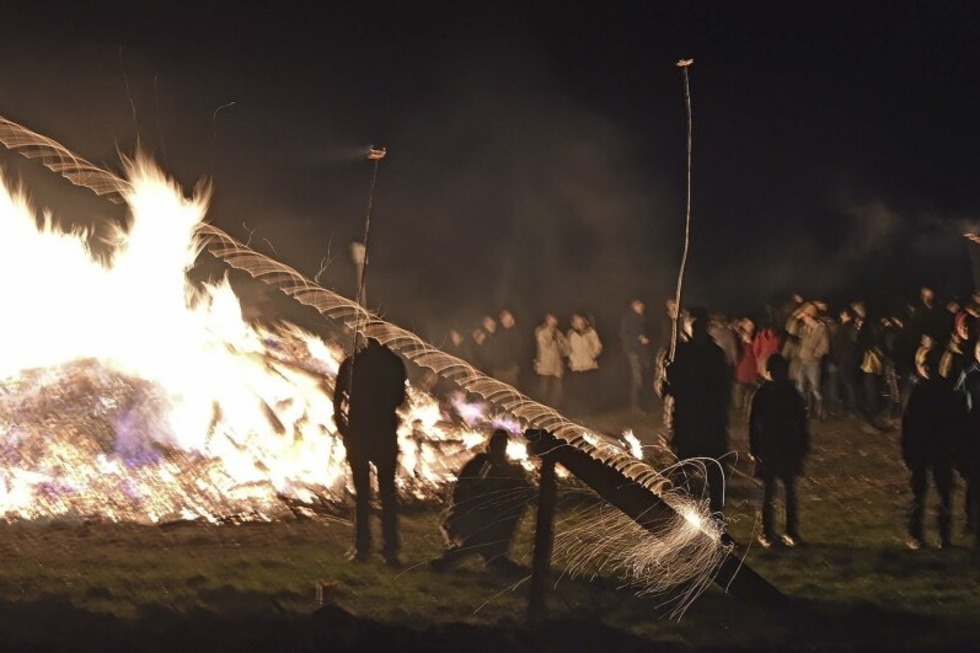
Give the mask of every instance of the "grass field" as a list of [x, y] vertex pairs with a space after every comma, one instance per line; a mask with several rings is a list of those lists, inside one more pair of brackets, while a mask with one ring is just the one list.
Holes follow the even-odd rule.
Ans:
[[[437, 507], [414, 510], [402, 519], [407, 568], [395, 572], [376, 560], [362, 565], [344, 561], [352, 530], [346, 518], [326, 516], [275, 523], [216, 527], [197, 524], [174, 524], [160, 527], [114, 524], [25, 523], [0, 526], [0, 650], [171, 651], [208, 650], [509, 650], [834, 650], [970, 650], [980, 639], [980, 556], [961, 532], [962, 486], [956, 494], [956, 549], [910, 552], [904, 547], [905, 473], [897, 457], [897, 433], [864, 433], [857, 421], [840, 419], [813, 425], [813, 451], [801, 489], [802, 533], [808, 545], [793, 550], [746, 547], [745, 562], [790, 597], [789, 608], [776, 610], [739, 602], [713, 585], [677, 621], [654, 599], [638, 597], [615, 578], [573, 579], [559, 574], [548, 599], [549, 622], [532, 626], [526, 621], [528, 581], [490, 573], [475, 559], [450, 572], [431, 572], [426, 564], [441, 551]], [[758, 485], [748, 475], [745, 428], [733, 426], [732, 444], [741, 453], [728, 488], [729, 531], [740, 543], [751, 544], [757, 529]], [[614, 432], [629, 424], [646, 443], [655, 442], [656, 417], [612, 413], [596, 418], [594, 426]], [[529, 565], [532, 521], [528, 516], [515, 555]], [[317, 584], [325, 586], [325, 607], [315, 601]]]

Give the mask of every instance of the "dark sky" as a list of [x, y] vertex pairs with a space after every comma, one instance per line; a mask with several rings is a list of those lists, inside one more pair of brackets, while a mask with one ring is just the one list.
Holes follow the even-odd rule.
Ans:
[[[205, 2], [110, 10], [94, 4], [23, 3], [5, 13], [0, 41], [0, 114], [57, 139], [84, 156], [118, 170], [118, 152], [132, 153], [137, 141], [188, 189], [202, 177], [214, 180], [213, 223], [312, 276], [328, 258], [323, 284], [354, 295], [349, 245], [362, 234], [372, 167], [363, 157], [369, 143], [385, 147], [373, 214], [368, 302], [396, 321], [435, 337], [450, 324], [469, 326], [481, 314], [511, 304], [528, 324], [546, 310], [588, 309], [612, 322], [633, 294], [658, 303], [671, 292], [681, 254], [685, 189], [686, 126], [680, 58], [696, 59], [690, 71], [694, 115], [693, 230], [686, 299], [728, 311], [751, 310], [789, 289], [837, 300], [859, 296], [899, 300], [923, 281], [960, 293], [972, 283], [962, 231], [980, 218], [976, 176], [980, 168], [980, 11], [972, 1], [900, 0], [884, 3], [637, 2], [250, 2], [237, 9]], [[39, 201], [88, 221], [100, 208], [32, 170], [2, 158], [7, 170], [29, 179]]]

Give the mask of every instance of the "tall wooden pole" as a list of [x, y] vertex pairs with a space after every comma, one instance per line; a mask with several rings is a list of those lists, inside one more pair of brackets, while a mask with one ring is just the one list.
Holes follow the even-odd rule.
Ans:
[[681, 68], [683, 73], [685, 103], [687, 118], [687, 155], [686, 178], [686, 200], [684, 244], [678, 275], [674, 300], [677, 310], [672, 319], [672, 334], [668, 360], [670, 363], [674, 360], [678, 338], [679, 321], [681, 313], [681, 298], [685, 269], [689, 253], [690, 241], [691, 209], [692, 163], [693, 126], [688, 68], [693, 64], [693, 59], [685, 59], [677, 62], [677, 66]]

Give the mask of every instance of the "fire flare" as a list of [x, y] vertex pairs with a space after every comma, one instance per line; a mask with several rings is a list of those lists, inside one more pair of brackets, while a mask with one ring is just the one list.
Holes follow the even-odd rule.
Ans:
[[[127, 163], [129, 226], [114, 231], [110, 257], [99, 257], [90, 249], [88, 233], [59, 229], [49, 213], [40, 222], [23, 192], [14, 192], [6, 181], [0, 189], [0, 274], [6, 279], [29, 279], [27, 283], [6, 284], [6, 314], [31, 316], [29, 320], [6, 319], [0, 323], [0, 431], [4, 463], [0, 469], [0, 512], [6, 520], [67, 517], [153, 522], [176, 519], [272, 519], [299, 505], [343, 499], [347, 481], [344, 450], [333, 423], [332, 388], [343, 351], [290, 324], [274, 330], [253, 326], [242, 320], [240, 304], [227, 281], [196, 287], [186, 279], [202, 247], [194, 233], [205, 218], [209, 195], [205, 188], [188, 198], [154, 166], [141, 157]], [[401, 431], [401, 489], [406, 496], [431, 497], [454, 476], [461, 455], [484, 440], [480, 432], [446, 423], [434, 398], [411, 388]]]

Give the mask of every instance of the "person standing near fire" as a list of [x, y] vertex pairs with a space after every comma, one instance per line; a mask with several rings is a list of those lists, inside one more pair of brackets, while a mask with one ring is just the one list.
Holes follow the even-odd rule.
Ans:
[[393, 352], [374, 338], [369, 338], [366, 343], [343, 361], [338, 371], [333, 401], [335, 422], [342, 436], [355, 490], [354, 548], [349, 555], [350, 560], [361, 562], [368, 560], [371, 553], [371, 531], [369, 521], [371, 497], [370, 464], [375, 466], [382, 510], [383, 556], [388, 566], [397, 567], [401, 564], [399, 556], [398, 507], [395, 480], [398, 454], [397, 431], [399, 420], [396, 410], [405, 401], [407, 373], [404, 362]]
[[501, 381], [519, 389], [521, 384], [522, 367], [524, 367], [527, 350], [524, 341], [524, 336], [517, 326], [515, 317], [509, 309], [502, 309], [499, 314], [499, 328], [493, 339], [492, 346], [493, 357], [490, 369], [491, 375]]
[[706, 465], [706, 481], [711, 511], [719, 515], [723, 512], [725, 475], [722, 459], [729, 453], [728, 420], [731, 397], [732, 373], [723, 351], [712, 339], [708, 331], [709, 317], [707, 311], [700, 307], [691, 309], [690, 316], [692, 323], [690, 340], [678, 344], [674, 360], [667, 369], [665, 391], [674, 398], [674, 433], [670, 444], [678, 460], [701, 458], [716, 459]]
[[575, 414], [590, 414], [597, 406], [596, 395], [598, 391], [598, 358], [603, 350], [602, 343], [595, 329], [584, 313], [577, 313], [571, 317], [571, 327], [567, 333], [569, 350], [568, 363], [570, 372], [567, 378], [568, 406]]
[[630, 405], [634, 412], [641, 413], [646, 411], [646, 397], [642, 394], [644, 387], [644, 381], [648, 378], [650, 366], [649, 347], [650, 341], [647, 335], [647, 325], [645, 313], [645, 303], [639, 299], [633, 299], [621, 320], [619, 333], [624, 353], [626, 357], [629, 371]]
[[496, 342], [494, 339], [497, 329], [497, 324], [494, 318], [486, 314], [482, 319], [480, 325], [472, 331], [472, 338], [473, 360], [475, 366], [481, 371], [490, 374], [494, 363]]
[[535, 330], [537, 353], [534, 363], [534, 369], [538, 379], [538, 389], [539, 397], [546, 405], [558, 408], [562, 399], [562, 381], [564, 369], [563, 358], [569, 355], [570, 351], [568, 340], [558, 327], [558, 318], [552, 314], [546, 314], [542, 323]]

